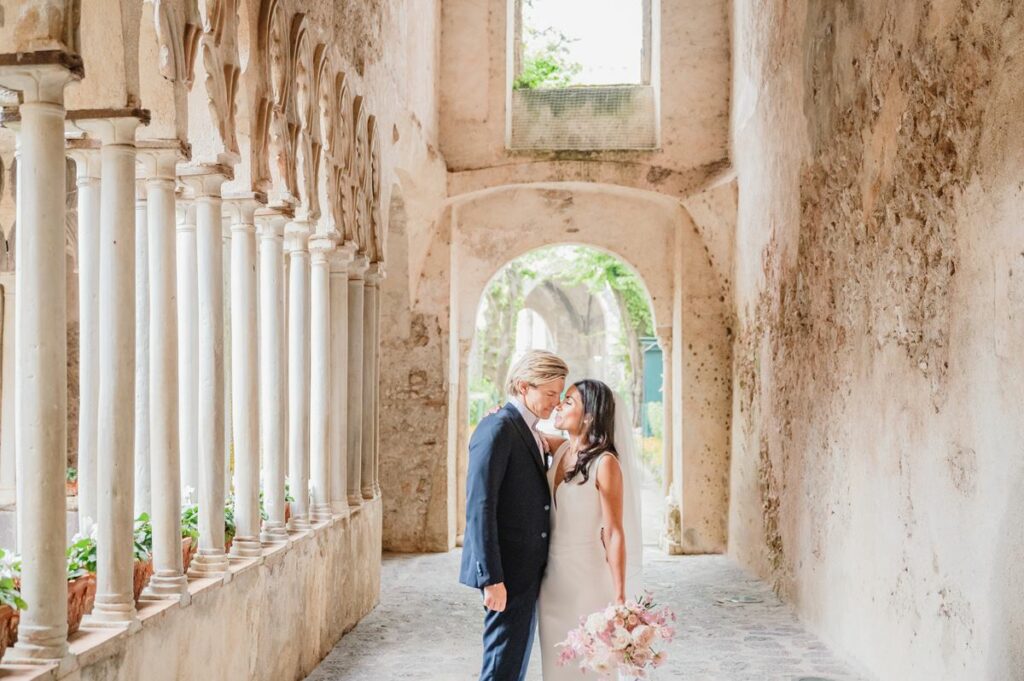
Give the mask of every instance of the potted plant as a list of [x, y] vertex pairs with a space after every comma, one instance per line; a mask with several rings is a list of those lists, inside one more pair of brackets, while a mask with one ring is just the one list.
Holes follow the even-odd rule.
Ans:
[[96, 586], [96, 577], [97, 547], [94, 527], [92, 533], [87, 536], [76, 535], [67, 550], [68, 608], [68, 635], [75, 633], [80, 626], [83, 616], [92, 610], [95, 598]]
[[138, 603], [142, 592], [153, 572], [153, 565], [151, 556], [152, 544], [152, 526], [148, 514], [144, 512], [136, 518], [135, 523], [133, 552], [135, 557], [133, 580], [134, 600]]
[[225, 553], [229, 553], [236, 533], [236, 527], [234, 515], [234, 500], [233, 496], [229, 496], [226, 503], [224, 511], [225, 541]]
[[290, 488], [290, 481], [286, 477], [285, 484], [285, 523], [289, 522], [291, 515], [291, 503], [295, 501], [294, 497], [291, 493]]
[[20, 611], [27, 610], [27, 605], [21, 596], [18, 577], [20, 566], [16, 556], [0, 549], [0, 659], [7, 648], [15, 642]]
[[74, 467], [68, 467], [66, 473], [66, 492], [67, 496], [77, 496], [78, 486], [77, 469]]
[[198, 506], [193, 504], [182, 508], [181, 523], [182, 549], [183, 565], [183, 571], [187, 574], [190, 564], [198, 549], [199, 540], [198, 521]]

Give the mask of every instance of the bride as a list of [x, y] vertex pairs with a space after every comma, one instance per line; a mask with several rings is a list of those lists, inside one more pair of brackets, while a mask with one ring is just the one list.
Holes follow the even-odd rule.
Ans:
[[573, 664], [557, 666], [560, 649], [556, 647], [579, 624], [580, 618], [639, 595], [642, 540], [640, 533], [639, 500], [640, 489], [627, 410], [619, 405], [612, 390], [601, 381], [585, 379], [572, 384], [555, 412], [555, 427], [565, 432], [569, 439], [543, 435], [551, 451], [555, 452], [548, 476], [553, 500], [549, 557], [538, 600], [543, 681], [571, 681], [588, 678]]

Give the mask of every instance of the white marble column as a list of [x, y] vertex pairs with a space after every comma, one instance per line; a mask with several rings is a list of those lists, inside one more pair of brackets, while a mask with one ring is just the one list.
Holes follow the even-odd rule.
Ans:
[[96, 481], [98, 380], [99, 304], [98, 294], [99, 276], [100, 212], [100, 156], [98, 148], [78, 147], [69, 152], [76, 163], [77, 177], [78, 227], [77, 231], [79, 302], [79, 408], [77, 467], [78, 479], [78, 527], [80, 533], [87, 534], [97, 518], [97, 490]]
[[98, 457], [97, 578], [95, 604], [90, 620], [97, 624], [131, 624], [136, 618], [133, 589], [134, 472], [135, 292], [135, 247], [136, 227], [134, 211], [136, 184], [136, 158], [135, 135], [138, 119], [127, 116], [78, 123], [102, 140], [101, 154], [102, 172], [99, 312], [100, 328], [99, 366]]
[[285, 439], [284, 330], [283, 232], [286, 218], [278, 214], [257, 214], [259, 242], [259, 296], [260, 300], [259, 331], [259, 423], [262, 458], [264, 502], [268, 518], [264, 523], [261, 538], [265, 542], [286, 541], [288, 537], [285, 525], [285, 481], [287, 466]]
[[348, 244], [336, 248], [330, 260], [330, 303], [331, 349], [330, 376], [331, 384], [329, 437], [330, 441], [330, 495], [332, 508], [336, 514], [348, 514], [347, 483], [347, 405], [348, 383], [348, 269], [354, 254], [354, 246]]
[[216, 166], [212, 167], [190, 167], [179, 173], [195, 192], [198, 287], [197, 420], [199, 467], [199, 550], [190, 567], [190, 575], [207, 576], [222, 574], [229, 567], [225, 551], [224, 520], [224, 431], [225, 413], [224, 390], [224, 360], [222, 222], [221, 186], [230, 170]]
[[288, 434], [289, 477], [293, 499], [291, 507], [290, 528], [298, 530], [309, 528], [309, 406], [310, 392], [309, 295], [310, 273], [308, 241], [310, 231], [308, 222], [294, 221], [287, 224], [286, 232], [286, 246], [289, 254], [288, 315]]
[[183, 504], [195, 504], [198, 499], [198, 409], [197, 405], [198, 385], [197, 361], [198, 349], [198, 286], [196, 228], [196, 210], [193, 200], [179, 200], [176, 211], [178, 217], [176, 236], [176, 299], [178, 322], [178, 396], [179, 440], [182, 498]]
[[178, 411], [178, 332], [176, 298], [176, 228], [175, 169], [179, 149], [149, 149], [140, 155], [146, 176], [147, 198], [149, 325], [153, 332], [149, 336], [149, 435], [148, 448], [152, 484], [151, 503], [154, 572], [146, 591], [148, 597], [187, 598], [187, 581], [183, 573], [183, 560], [181, 548], [181, 478]]
[[229, 202], [231, 221], [231, 361], [233, 429], [235, 514], [236, 532], [231, 554], [240, 557], [259, 557], [262, 553], [260, 537], [261, 521], [259, 506], [260, 464], [258, 409], [256, 231], [254, 213], [259, 204], [253, 195], [233, 199]]
[[380, 277], [380, 269], [378, 263], [371, 263], [368, 268], [364, 278], [363, 325], [363, 370], [361, 480], [361, 493], [364, 499], [372, 499], [380, 493], [376, 480], [374, 460], [376, 435], [376, 410], [375, 405], [377, 388], [376, 365], [378, 328], [376, 320]]
[[377, 263], [377, 284], [375, 288], [374, 309], [372, 320], [374, 325], [374, 359], [373, 364], [374, 372], [373, 395], [373, 484], [374, 496], [381, 497], [380, 474], [380, 444], [381, 376], [381, 335], [380, 331], [381, 317], [381, 288], [385, 275], [382, 263]]
[[64, 87], [70, 79], [69, 71], [59, 66], [6, 67], [0, 74], [0, 84], [21, 91], [20, 122], [16, 133], [20, 171], [17, 188], [17, 213], [16, 286], [19, 296], [14, 333], [17, 371], [15, 375], [18, 530], [23, 570], [20, 592], [31, 608], [21, 613], [18, 642], [12, 658], [49, 659], [62, 658], [67, 650], [67, 606], [64, 550], [66, 542], [66, 504], [65, 500], [67, 357], [66, 332], [65, 198]]
[[327, 522], [332, 516], [330, 501], [330, 448], [329, 407], [331, 387], [330, 374], [332, 364], [330, 331], [331, 327], [330, 282], [329, 257], [335, 245], [332, 239], [319, 236], [310, 241], [311, 261], [310, 292], [310, 356], [311, 360], [310, 383], [310, 473], [311, 519], [316, 522]]
[[223, 438], [224, 489], [225, 499], [231, 495], [233, 475], [232, 467], [233, 451], [234, 412], [232, 404], [233, 388], [232, 336], [231, 293], [232, 289], [231, 272], [232, 247], [231, 220], [224, 214], [222, 225], [222, 307], [225, 311], [223, 322], [223, 346], [224, 350], [223, 367], [224, 402], [224, 433]]
[[363, 375], [364, 371], [363, 348], [365, 339], [364, 324], [364, 276], [369, 263], [365, 256], [358, 256], [349, 267], [348, 294], [348, 390], [347, 413], [348, 436], [347, 441], [347, 474], [348, 502], [351, 510], [355, 510], [362, 505], [362, 477], [363, 393]]
[[134, 461], [134, 513], [136, 517], [143, 513], [149, 513], [151, 506], [150, 492], [149, 429], [149, 310], [147, 199], [145, 181], [139, 180], [136, 184], [135, 225], [135, 380]]
[[669, 496], [674, 478], [673, 459], [672, 455], [673, 449], [673, 421], [671, 417], [672, 401], [672, 329], [658, 331], [657, 341], [662, 353], [663, 365], [662, 395], [663, 415], [663, 494]]

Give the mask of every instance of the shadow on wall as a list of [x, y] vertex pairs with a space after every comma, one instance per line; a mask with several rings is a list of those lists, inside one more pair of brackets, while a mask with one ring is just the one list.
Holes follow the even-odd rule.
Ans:
[[1000, 525], [998, 534], [1003, 540], [995, 547], [991, 597], [993, 605], [993, 620], [990, 626], [991, 637], [990, 642], [991, 649], [989, 673], [984, 677], [993, 681], [1017, 681], [1022, 678], [1024, 667], [1024, 611], [1021, 604], [1021, 595], [1024, 591], [1024, 494], [1013, 493], [1024, 489], [1024, 473], [1020, 473], [1010, 487], [1010, 499]]

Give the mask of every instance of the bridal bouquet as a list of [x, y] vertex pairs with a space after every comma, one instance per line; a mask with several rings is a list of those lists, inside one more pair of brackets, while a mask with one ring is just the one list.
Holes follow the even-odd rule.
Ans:
[[562, 648], [558, 661], [561, 666], [577, 659], [581, 670], [605, 674], [618, 671], [620, 678], [647, 679], [649, 668], [655, 668], [663, 664], [667, 656], [664, 650], [655, 650], [655, 646], [668, 644], [674, 637], [676, 616], [668, 606], [655, 606], [652, 595], [648, 592], [636, 601], [629, 601], [624, 605], [610, 605], [603, 610], [581, 618], [579, 627], [569, 632], [567, 639], [557, 645]]

